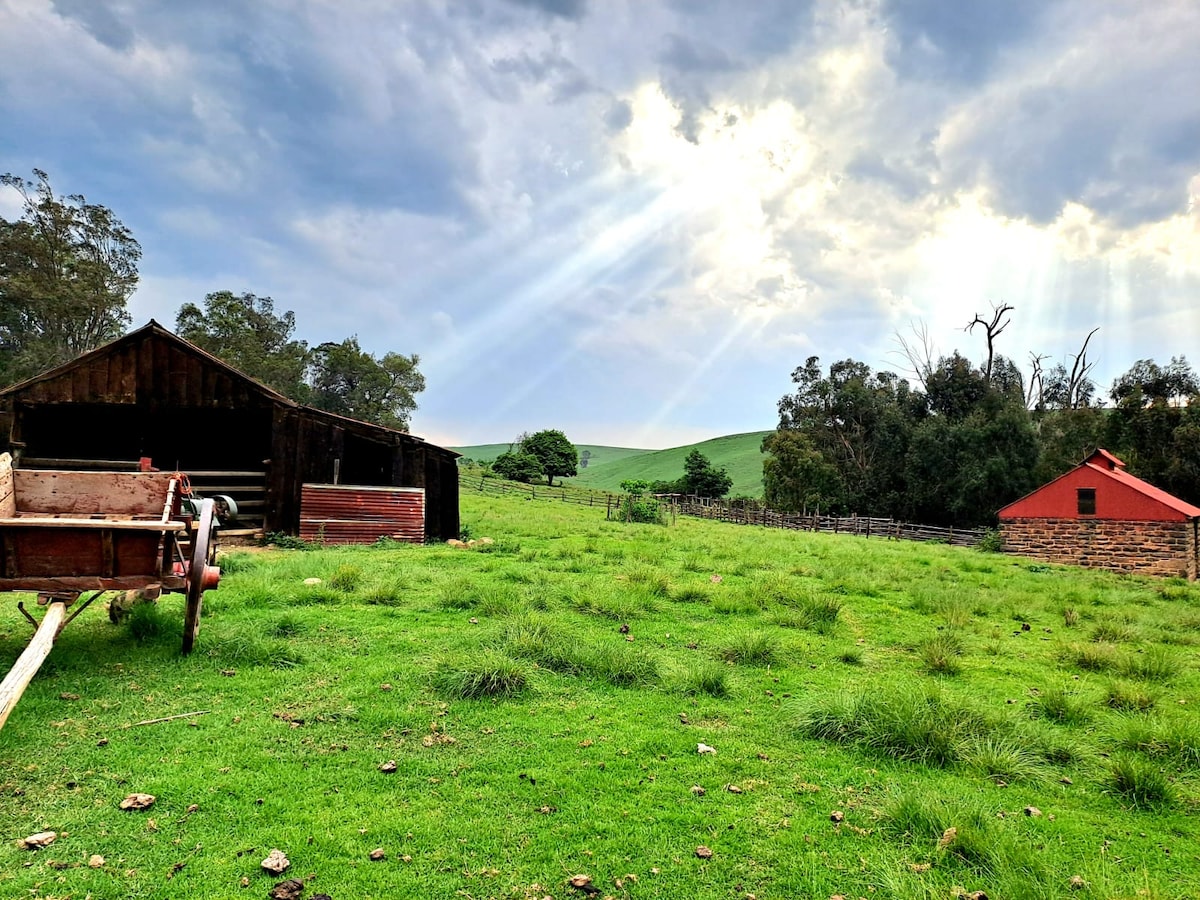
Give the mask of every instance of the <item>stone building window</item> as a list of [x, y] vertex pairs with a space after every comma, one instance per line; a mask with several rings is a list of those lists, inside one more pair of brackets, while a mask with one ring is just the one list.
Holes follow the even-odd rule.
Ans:
[[1095, 516], [1096, 512], [1096, 490], [1093, 488], [1077, 488], [1077, 511], [1079, 515]]

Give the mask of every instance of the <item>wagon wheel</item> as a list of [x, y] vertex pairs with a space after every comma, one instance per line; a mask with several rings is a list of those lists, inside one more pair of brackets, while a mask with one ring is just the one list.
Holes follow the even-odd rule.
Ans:
[[215, 542], [212, 534], [214, 526], [214, 500], [205, 498], [200, 504], [198, 523], [192, 539], [191, 561], [186, 578], [186, 603], [183, 632], [182, 651], [185, 655], [191, 652], [199, 630], [203, 593], [207, 589], [215, 588], [220, 572], [212, 563], [215, 558]]

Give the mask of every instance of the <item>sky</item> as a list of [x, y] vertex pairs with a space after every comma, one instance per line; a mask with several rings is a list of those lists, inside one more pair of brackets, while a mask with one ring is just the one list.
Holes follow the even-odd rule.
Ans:
[[[1200, 354], [1200, 3], [1188, 0], [480, 0], [206, 0], [0, 0], [0, 172], [48, 171], [55, 191], [109, 206], [142, 244], [141, 281], [129, 304], [135, 328], [152, 318], [172, 328], [180, 306], [220, 289], [266, 296], [296, 315], [296, 336], [313, 344], [355, 335], [367, 351], [417, 353], [427, 381], [411, 431], [445, 446], [510, 441], [522, 432], [558, 427], [577, 443], [656, 448], [773, 427], [793, 370], [814, 354], [825, 364], [852, 356], [878, 369], [905, 370], [897, 339], [924, 331], [935, 351], [984, 359], [984, 337], [963, 327], [998, 303], [1015, 307], [996, 348], [1027, 371], [1031, 353], [1066, 365], [1094, 327], [1088, 358], [1102, 390], [1138, 359]], [[0, 192], [0, 216], [17, 217], [20, 198]]]

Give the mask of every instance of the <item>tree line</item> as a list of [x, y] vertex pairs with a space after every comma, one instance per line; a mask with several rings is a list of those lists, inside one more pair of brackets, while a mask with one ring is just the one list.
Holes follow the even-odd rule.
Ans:
[[791, 373], [795, 391], [779, 399], [779, 426], [763, 440], [765, 503], [780, 510], [882, 516], [937, 525], [972, 526], [994, 523], [996, 510], [1073, 467], [1097, 447], [1103, 446], [1125, 460], [1130, 472], [1190, 502], [1200, 504], [1200, 381], [1182, 355], [1164, 365], [1141, 359], [1111, 384], [1107, 406], [1091, 378], [1085, 343], [1070, 369], [1062, 365], [1043, 370], [1044, 357], [1032, 356], [1029, 376], [1011, 360], [994, 352], [994, 340], [1007, 320], [976, 317], [989, 331], [987, 362], [978, 366], [957, 351], [933, 359], [926, 341], [903, 344], [916, 385], [892, 372], [879, 371], [851, 358], [822, 367], [815, 355]]
[[[73, 359], [124, 334], [131, 322], [127, 303], [137, 285], [141, 247], [128, 228], [107, 207], [88, 202], [83, 195], [56, 196], [45, 172], [34, 168], [32, 181], [9, 173], [0, 176], [0, 185], [16, 192], [22, 203], [21, 215], [11, 222], [0, 215], [0, 387], [15, 383]], [[320, 409], [394, 428], [407, 429], [417, 405], [415, 397], [426, 387], [417, 356], [388, 352], [378, 357], [362, 349], [356, 336], [311, 346], [294, 338], [296, 319], [291, 310], [276, 314], [272, 298], [223, 290], [207, 294], [201, 304], [183, 303], [176, 316], [176, 333], [293, 400]]]

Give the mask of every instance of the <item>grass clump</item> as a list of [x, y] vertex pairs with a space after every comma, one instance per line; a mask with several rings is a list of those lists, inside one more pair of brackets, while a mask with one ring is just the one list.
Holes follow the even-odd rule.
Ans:
[[1119, 750], [1135, 751], [1153, 759], [1169, 761], [1182, 768], [1189, 769], [1200, 769], [1200, 725], [1193, 722], [1158, 717], [1126, 716], [1121, 718], [1112, 731], [1112, 741]]
[[286, 614], [268, 628], [267, 632], [270, 636], [278, 638], [288, 638], [302, 634], [308, 631], [307, 623], [290, 614]]
[[1121, 754], [1110, 760], [1109, 767], [1110, 786], [1115, 792], [1138, 808], [1153, 808], [1168, 805], [1173, 802], [1175, 793], [1170, 780], [1157, 764], [1132, 754]]
[[1104, 702], [1106, 706], [1113, 709], [1131, 712], [1145, 712], [1151, 709], [1156, 705], [1157, 697], [1155, 693], [1135, 683], [1124, 681], [1114, 681], [1109, 685]]
[[1111, 643], [1103, 642], [1090, 644], [1071, 644], [1063, 651], [1063, 660], [1085, 671], [1094, 672], [1105, 672], [1113, 670], [1118, 666], [1120, 660], [1116, 646]]
[[961, 658], [964, 648], [961, 640], [955, 634], [948, 632], [940, 632], [922, 643], [918, 649], [923, 665], [932, 673], [944, 675], [957, 675], [962, 671]]
[[1124, 623], [1110, 620], [1098, 623], [1092, 630], [1090, 640], [1095, 643], [1109, 643], [1114, 644], [1131, 641], [1136, 638], [1136, 631]]
[[1120, 669], [1126, 677], [1158, 682], [1168, 682], [1178, 676], [1184, 665], [1178, 655], [1167, 648], [1156, 644], [1142, 652], [1128, 654], [1121, 661]]
[[645, 651], [623, 642], [618, 644], [602, 644], [584, 657], [584, 672], [619, 687], [639, 687], [652, 685], [658, 681], [659, 673], [657, 660]]
[[283, 640], [279, 639], [264, 639], [250, 634], [238, 634], [216, 642], [207, 654], [224, 665], [259, 666], [281, 669], [297, 668], [305, 662], [303, 655]]
[[962, 762], [991, 780], [1004, 783], [1033, 780], [1045, 775], [1045, 767], [1041, 759], [1025, 745], [1011, 738], [988, 737], [966, 742], [959, 752]]
[[126, 615], [126, 625], [131, 636], [139, 643], [144, 643], [155, 639], [176, 629], [170, 619], [164, 612], [157, 602], [149, 601], [138, 601], [128, 608]]
[[679, 691], [687, 696], [705, 695], [717, 698], [723, 698], [729, 696], [728, 671], [727, 667], [714, 662], [704, 662], [686, 670], [680, 680]]
[[802, 709], [796, 723], [800, 731], [809, 737], [839, 743], [854, 744], [894, 759], [944, 767], [961, 761], [967, 741], [987, 739], [1000, 736], [996, 727], [975, 708], [948, 699], [938, 691], [886, 690], [873, 689], [839, 696]]
[[328, 583], [331, 588], [346, 593], [352, 593], [357, 589], [362, 579], [362, 571], [357, 566], [349, 565], [340, 565], [328, 579]]
[[576, 643], [570, 634], [560, 627], [557, 622], [547, 616], [530, 614], [517, 617], [507, 623], [502, 633], [501, 646], [511, 656], [530, 661], [541, 667], [562, 674], [576, 674], [582, 670]]
[[374, 583], [363, 591], [362, 598], [365, 603], [379, 606], [394, 607], [403, 605], [408, 597], [408, 590], [403, 581], [398, 578], [394, 578]]
[[1091, 711], [1086, 701], [1080, 698], [1073, 692], [1061, 686], [1053, 686], [1037, 693], [1028, 705], [1030, 713], [1033, 717], [1064, 725], [1083, 724], [1091, 719]]
[[719, 649], [719, 656], [727, 662], [740, 665], [757, 666], [767, 666], [777, 661], [779, 654], [778, 645], [774, 638], [768, 634], [760, 631], [742, 631], [734, 634], [730, 640]]
[[486, 649], [477, 655], [446, 660], [439, 664], [433, 675], [433, 682], [436, 688], [443, 693], [459, 699], [478, 699], [492, 697], [511, 697], [525, 692], [529, 686], [529, 674], [525, 663], [494, 650]]

